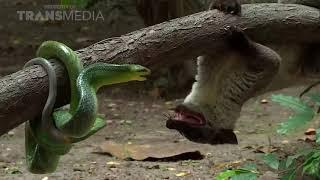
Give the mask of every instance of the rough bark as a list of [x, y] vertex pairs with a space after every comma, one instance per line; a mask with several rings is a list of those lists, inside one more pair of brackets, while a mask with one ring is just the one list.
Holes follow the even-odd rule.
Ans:
[[[143, 65], [150, 68], [155, 72], [159, 66], [168, 66], [197, 56], [203, 54], [218, 53], [220, 49], [225, 46], [224, 39], [228, 33], [225, 29], [226, 26], [236, 26], [242, 29], [254, 40], [261, 43], [286, 43], [299, 42], [304, 43], [313, 42], [320, 42], [320, 12], [316, 9], [298, 5], [262, 4], [253, 4], [251, 5], [243, 5], [243, 17], [237, 17], [224, 14], [215, 10], [200, 13], [167, 22], [143, 29], [118, 37], [107, 39], [99, 42], [88, 47], [77, 51], [82, 62], [86, 65], [92, 64], [97, 62], [116, 63], [120, 64], [125, 63], [134, 63]], [[32, 119], [41, 112], [47, 97], [48, 89], [48, 81], [45, 71], [40, 67], [34, 66], [7, 76], [0, 80], [0, 135], [28, 120]], [[63, 67], [59, 63], [56, 65], [59, 81], [59, 89], [58, 106], [67, 103], [69, 99], [67, 77]]]

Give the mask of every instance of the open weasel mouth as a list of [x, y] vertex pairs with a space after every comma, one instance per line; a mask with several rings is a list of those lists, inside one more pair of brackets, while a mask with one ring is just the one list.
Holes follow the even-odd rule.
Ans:
[[199, 143], [212, 144], [212, 145], [217, 144], [237, 144], [238, 142], [235, 134], [234, 134], [232, 129], [225, 129], [210, 127], [207, 122], [204, 116], [200, 113], [191, 110], [187, 107], [183, 105], [180, 105], [175, 108], [175, 115], [168, 118], [166, 122], [166, 127], [170, 129], [174, 129], [180, 132], [184, 136], [191, 141]]
[[195, 112], [182, 105], [178, 105], [175, 109], [174, 108], [175, 114], [171, 119], [171, 121], [177, 121], [182, 123], [182, 122], [187, 124], [191, 126], [202, 126], [206, 124], [206, 121], [204, 117], [201, 113]]

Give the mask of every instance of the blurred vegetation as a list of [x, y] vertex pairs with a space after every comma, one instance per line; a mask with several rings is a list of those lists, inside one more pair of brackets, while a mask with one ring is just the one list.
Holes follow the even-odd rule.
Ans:
[[[310, 140], [312, 147], [310, 148], [304, 148], [296, 152], [295, 154], [284, 157], [280, 157], [277, 153], [267, 153], [261, 156], [261, 161], [265, 164], [272, 170], [276, 172], [282, 180], [294, 180], [298, 177], [304, 177], [306, 175], [315, 179], [320, 179], [320, 128], [316, 127], [319, 129], [309, 130], [309, 135], [314, 136], [314, 140]], [[294, 111], [294, 114], [290, 116], [285, 122], [280, 123], [277, 132], [282, 135], [292, 135], [290, 134], [299, 128], [307, 127], [308, 123], [316, 118], [320, 111], [320, 93], [307, 94], [307, 99], [283, 95], [281, 94], [272, 96], [272, 100], [277, 103]], [[228, 169], [218, 174], [216, 179], [223, 180], [231, 179], [234, 180], [241, 179], [256, 180], [260, 174], [257, 169], [242, 167], [240, 168], [232, 169]]]

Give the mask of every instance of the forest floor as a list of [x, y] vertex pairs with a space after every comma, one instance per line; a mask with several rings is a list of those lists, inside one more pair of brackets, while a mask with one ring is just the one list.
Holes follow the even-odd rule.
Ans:
[[[296, 149], [304, 148], [308, 144], [303, 140], [298, 140], [304, 138], [304, 132], [310, 125], [289, 136], [281, 136], [276, 133], [278, 123], [288, 118], [290, 111], [272, 102], [269, 94], [249, 100], [244, 106], [235, 131], [239, 141], [239, 145], [219, 145], [215, 146], [191, 143], [178, 133], [165, 127], [165, 113], [170, 113], [169, 109], [179, 102], [179, 100], [165, 101], [142, 95], [136, 95], [120, 91], [118, 91], [110, 95], [104, 95], [109, 93], [100, 93], [100, 113], [106, 114], [107, 126], [89, 139], [74, 146], [71, 152], [61, 158], [57, 171], [53, 174], [39, 175], [30, 174], [26, 169], [24, 150], [24, 129], [23, 125], [0, 137], [0, 179], [46, 180], [57, 179], [75, 180], [82, 179], [114, 180], [175, 179], [214, 179], [215, 175], [227, 167], [234, 168], [250, 162], [257, 163], [260, 174], [266, 179], [276, 179], [277, 173], [273, 173], [260, 161], [261, 154], [273, 151], [284, 156], [291, 154]], [[295, 88], [273, 93], [282, 93], [292, 95], [296, 95], [303, 89]], [[260, 103], [263, 98], [269, 103]]]

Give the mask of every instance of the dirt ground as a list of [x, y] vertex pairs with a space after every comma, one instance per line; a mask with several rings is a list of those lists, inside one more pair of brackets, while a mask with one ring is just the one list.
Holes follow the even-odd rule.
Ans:
[[[304, 147], [305, 143], [297, 140], [303, 136], [304, 129], [289, 137], [282, 137], [276, 134], [276, 125], [282, 120], [286, 119], [290, 113], [287, 110], [276, 104], [271, 102], [269, 94], [250, 100], [243, 108], [236, 130], [239, 142], [239, 145], [218, 145], [214, 146], [197, 144], [196, 147], [204, 156], [202, 160], [194, 160], [190, 159], [171, 161], [169, 160], [149, 161], [122, 160], [105, 154], [93, 153], [99, 151], [98, 147], [106, 141], [112, 141], [120, 143], [141, 144], [152, 144], [156, 142], [165, 143], [173, 143], [173, 147], [178, 142], [188, 142], [185, 138], [178, 133], [174, 131], [166, 129], [164, 113], [168, 113], [170, 108], [180, 101], [178, 100], [167, 101], [161, 100], [157, 100], [145, 95], [134, 95], [121, 91], [117, 91], [108, 95], [102, 94], [100, 98], [100, 112], [106, 115], [108, 126], [87, 140], [75, 145], [71, 152], [62, 157], [58, 169], [54, 174], [36, 175], [31, 174], [26, 170], [24, 150], [24, 129], [23, 125], [17, 128], [0, 138], [0, 171], [1, 179], [24, 179], [28, 180], [43, 179], [71, 179], [75, 180], [82, 179], [96, 179], [107, 180], [115, 179], [119, 180], [130, 179], [200, 179], [214, 179], [216, 173], [220, 171], [227, 166], [237, 166], [249, 162], [257, 162], [262, 174], [270, 170], [262, 164], [258, 157], [257, 149], [266, 149], [271, 146], [277, 150], [280, 154], [287, 154], [298, 148]], [[302, 88], [285, 90], [280, 92], [286, 94], [297, 95]], [[266, 99], [270, 102], [266, 104], [259, 103], [262, 99]], [[272, 174], [266, 177], [271, 180]]]

